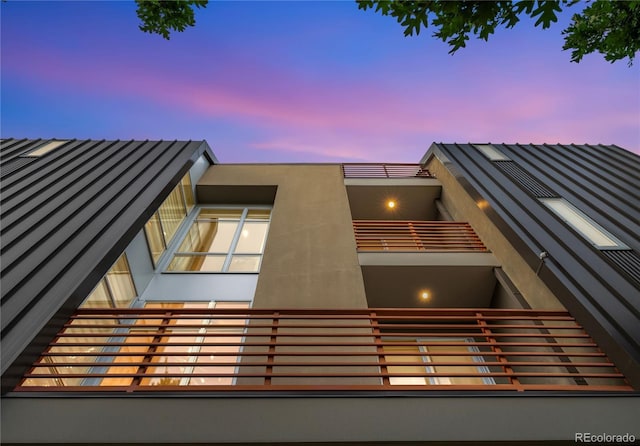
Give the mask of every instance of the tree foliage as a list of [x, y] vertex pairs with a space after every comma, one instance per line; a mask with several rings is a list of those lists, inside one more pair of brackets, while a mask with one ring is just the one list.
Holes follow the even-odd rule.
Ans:
[[627, 57], [631, 66], [635, 55], [640, 49], [640, 1], [596, 1], [580, 14], [574, 14], [571, 25], [562, 33], [566, 36], [563, 49], [572, 50], [571, 60], [578, 63], [585, 55], [596, 51], [602, 54], [607, 61], [613, 62]]
[[207, 6], [209, 0], [171, 0], [167, 1], [157, 0], [136, 0], [137, 6], [137, 16], [141, 21], [140, 30], [150, 33], [156, 33], [162, 35], [165, 39], [169, 40], [171, 31], [183, 32], [187, 26], [195, 26], [194, 6], [198, 8]]
[[[423, 28], [433, 27], [435, 31], [432, 35], [449, 44], [451, 54], [464, 47], [471, 36], [475, 36], [486, 41], [499, 27], [512, 28], [520, 21], [522, 16], [528, 16], [536, 20], [535, 25], [545, 29], [558, 20], [557, 14], [567, 7], [575, 5], [579, 0], [545, 0], [491, 1], [477, 0], [463, 1], [429, 0], [403, 1], [399, 0], [357, 0], [358, 6], [361, 10], [373, 9], [383, 15], [394, 17], [404, 29], [405, 36], [418, 35]], [[631, 66], [636, 53], [640, 48], [640, 0], [625, 1], [595, 0], [579, 13], [573, 15], [571, 25], [564, 31], [565, 41], [563, 49], [572, 51], [571, 61], [578, 62], [587, 54], [598, 51], [603, 54], [606, 60], [612, 62], [628, 57]]]
[[[405, 36], [418, 35], [422, 29], [433, 27], [433, 35], [450, 46], [450, 53], [454, 53], [465, 46], [471, 35], [486, 41], [499, 27], [512, 28], [525, 16], [535, 19], [535, 25], [545, 29], [558, 20], [558, 15], [563, 9], [575, 5], [580, 0], [470, 0], [462, 1], [440, 0], [356, 0], [359, 9], [366, 10], [371, 9], [383, 15], [394, 17], [404, 29]], [[571, 50], [571, 60], [578, 63], [586, 54], [600, 52], [610, 63], [628, 57], [630, 66], [640, 48], [640, 0], [595, 0], [578, 13], [574, 14], [570, 26], [562, 32], [565, 37], [564, 50]], [[194, 7], [205, 8], [209, 0], [135, 0], [138, 6], [137, 13], [142, 23], [140, 29], [146, 32], [159, 34], [168, 40], [172, 31], [184, 31], [186, 27], [195, 25]]]

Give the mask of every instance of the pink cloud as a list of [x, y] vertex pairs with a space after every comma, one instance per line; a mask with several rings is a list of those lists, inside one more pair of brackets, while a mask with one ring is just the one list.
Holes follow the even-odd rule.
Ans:
[[[192, 75], [186, 70], [157, 70], [131, 61], [116, 66], [105, 61], [85, 62], [67, 57], [63, 54], [15, 47], [11, 50], [30, 55], [22, 63], [10, 65], [6, 71], [38, 83], [51, 83], [64, 90], [99, 96], [137, 98], [157, 105], [159, 110], [202, 118], [230, 120], [260, 129], [263, 134], [248, 144], [255, 149], [331, 156], [341, 159], [412, 161], [418, 159], [432, 141], [555, 142], [593, 142], [616, 143], [616, 137], [636, 129], [638, 108], [605, 107], [603, 112], [593, 110], [593, 101], [611, 94], [604, 91], [593, 91], [591, 86], [572, 85], [570, 80], [557, 79], [551, 75], [532, 77], [525, 83], [518, 76], [496, 77], [490, 71], [466, 84], [457, 79], [450, 83], [445, 73], [416, 84], [406, 84], [385, 79], [385, 72], [355, 82], [339, 81], [331, 76], [319, 80], [286, 68], [278, 68], [236, 56], [232, 67], [218, 72], [206, 67]], [[637, 132], [635, 142], [640, 145]]]

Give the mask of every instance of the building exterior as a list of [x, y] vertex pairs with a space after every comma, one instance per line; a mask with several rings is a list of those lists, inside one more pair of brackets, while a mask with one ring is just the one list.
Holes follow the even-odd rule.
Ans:
[[102, 141], [5, 139], [0, 150], [2, 174], [2, 438], [6, 444], [87, 443], [276, 443], [570, 441], [585, 433], [639, 436], [640, 397], [640, 157], [613, 145], [433, 144], [418, 164], [220, 164], [205, 141]]

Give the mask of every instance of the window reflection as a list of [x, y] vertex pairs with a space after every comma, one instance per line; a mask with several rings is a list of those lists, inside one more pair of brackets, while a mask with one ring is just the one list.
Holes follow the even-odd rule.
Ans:
[[181, 184], [187, 213], [191, 211], [195, 204], [195, 200], [193, 194], [191, 179], [188, 172], [181, 180]]
[[110, 295], [107, 286], [106, 282], [103, 278], [98, 284], [91, 294], [85, 300], [81, 305], [80, 308], [109, 308], [114, 306]]
[[244, 223], [238, 242], [236, 246], [235, 253], [257, 253], [262, 252], [268, 229], [268, 222], [252, 222], [248, 221]]
[[153, 263], [157, 265], [158, 261], [166, 249], [171, 240], [186, 217], [188, 213], [194, 206], [194, 200], [190, 177], [188, 172], [180, 182], [172, 191], [145, 225], [144, 229]]
[[108, 308], [129, 307], [137, 295], [126, 256], [124, 252], [91, 293], [80, 306], [80, 308]]
[[[34, 368], [32, 375], [59, 375], [55, 377], [27, 378], [21, 386], [95, 386], [124, 387], [136, 384], [144, 386], [199, 385], [233, 385], [247, 318], [241, 314], [235, 318], [212, 316], [209, 310], [213, 308], [241, 309], [250, 307], [250, 302], [155, 302], [146, 304], [144, 308], [181, 309], [203, 309], [202, 314], [189, 313], [188, 317], [163, 316], [126, 322], [98, 317], [77, 317], [58, 337], [55, 344], [37, 361], [46, 366]], [[80, 377], [64, 375], [85, 375]]]
[[230, 263], [228, 270], [230, 272], [258, 272], [261, 258], [260, 256], [233, 256]]
[[237, 229], [238, 222], [230, 221], [207, 221], [195, 220], [178, 250], [179, 252], [208, 252], [227, 253], [231, 245], [235, 233]]
[[258, 272], [268, 232], [270, 209], [223, 209], [203, 208], [199, 212], [197, 217], [192, 224], [166, 270], [168, 271], [197, 272], [228, 272], [249, 273]]
[[199, 271], [204, 272], [222, 272], [226, 258], [226, 255], [190, 255], [176, 254], [167, 268], [168, 271], [188, 271], [195, 272]]
[[167, 242], [172, 239], [181, 223], [187, 214], [182, 194], [183, 194], [182, 187], [179, 186], [174, 189], [160, 207], [159, 206], [158, 212], [162, 226], [164, 238]]
[[160, 222], [160, 218], [157, 211], [145, 225], [145, 232], [153, 261], [156, 263], [164, 251], [166, 246], [162, 231], [162, 228]]
[[[423, 339], [386, 340], [387, 345], [383, 346], [385, 353], [394, 353], [384, 356], [389, 374], [421, 374], [425, 376], [390, 376], [389, 380], [391, 385], [470, 385], [475, 384], [479, 385], [493, 383], [492, 379], [475, 376], [429, 376], [429, 374], [440, 374], [451, 373], [452, 375], [466, 373], [473, 375], [478, 375], [484, 372], [485, 368], [480, 365], [482, 358], [469, 355], [469, 353], [475, 351], [473, 346], [457, 345], [437, 345], [437, 342], [449, 343], [461, 341], [456, 338], [435, 340], [427, 338]], [[419, 345], [418, 342], [429, 342], [436, 345]], [[396, 342], [400, 345], [388, 345]], [[451, 366], [452, 362], [459, 363]], [[403, 365], [391, 365], [401, 363]], [[454, 354], [459, 352], [459, 356]]]
[[[204, 385], [233, 385], [235, 370], [246, 320], [220, 318], [214, 320], [205, 312], [201, 319], [175, 320], [171, 322], [170, 328], [164, 330], [160, 346], [155, 349], [151, 362], [153, 366], [146, 369], [146, 373], [165, 376], [159, 377], [143, 378], [140, 385], [155, 386]], [[213, 305], [206, 303], [151, 303], [146, 305], [147, 308], [167, 308], [167, 304], [174, 308], [249, 308], [249, 302], [217, 302]], [[181, 328], [181, 325], [196, 325], [200, 328], [188, 327]], [[206, 374], [220, 376], [197, 376]]]

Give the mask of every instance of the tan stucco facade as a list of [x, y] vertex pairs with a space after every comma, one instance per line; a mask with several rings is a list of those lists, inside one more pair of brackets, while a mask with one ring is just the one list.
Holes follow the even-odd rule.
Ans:
[[555, 296], [529, 266], [519, 253], [483, 211], [482, 206], [488, 206], [488, 203], [476, 203], [446, 167], [437, 157], [433, 155], [428, 162], [427, 166], [430, 172], [436, 176], [443, 186], [440, 200], [455, 220], [469, 222], [483, 242], [492, 252], [505, 272], [513, 282], [532, 308], [541, 309], [565, 309]]
[[253, 305], [257, 308], [367, 308], [367, 303], [356, 248], [347, 194], [340, 165], [229, 165], [211, 166], [197, 184], [198, 196], [205, 197], [219, 187], [233, 193], [233, 186], [242, 186], [243, 200], [251, 196], [251, 187], [255, 186], [256, 196], [261, 197], [266, 186], [275, 186], [276, 190], [270, 227]]
[[[357, 253], [348, 198], [340, 165], [216, 165], [210, 167], [198, 183], [197, 190], [200, 202], [220, 198], [219, 189], [226, 198], [246, 200], [242, 204], [249, 204], [252, 196], [263, 204], [271, 186], [275, 187], [270, 227], [252, 308], [367, 308], [367, 301]], [[333, 373], [337, 372], [360, 373], [375, 373], [375, 369], [364, 367], [294, 367], [277, 365], [292, 359], [282, 355], [274, 362], [273, 373]], [[336, 378], [274, 378], [271, 384], [336, 384]], [[324, 362], [328, 360], [360, 362], [374, 361], [376, 357], [345, 357], [307, 356], [305, 360]], [[336, 338], [308, 338], [308, 342], [366, 342], [365, 338], [340, 337]], [[375, 384], [377, 380], [369, 378], [341, 379], [337, 381], [341, 384]], [[318, 331], [313, 328], [281, 328], [279, 333], [302, 334]], [[264, 373], [264, 367], [241, 366], [241, 373]], [[363, 321], [363, 329], [353, 328], [350, 332], [364, 334], [372, 333], [367, 321]], [[237, 383], [247, 385], [261, 383], [262, 379], [240, 378]], [[247, 352], [267, 352], [266, 347], [246, 347]], [[314, 347], [317, 352], [342, 350], [337, 347]], [[285, 320], [287, 324], [307, 325], [308, 321]], [[298, 347], [278, 346], [277, 350], [279, 354]], [[253, 337], [252, 342], [269, 342], [269, 337]], [[376, 352], [372, 346], [354, 350]], [[248, 333], [261, 334], [260, 329], [252, 329]], [[327, 323], [341, 323], [330, 319]]]

